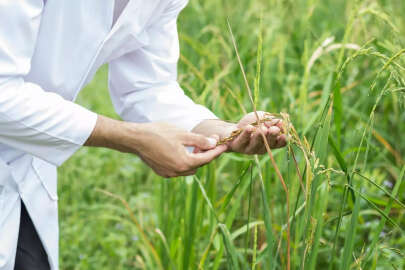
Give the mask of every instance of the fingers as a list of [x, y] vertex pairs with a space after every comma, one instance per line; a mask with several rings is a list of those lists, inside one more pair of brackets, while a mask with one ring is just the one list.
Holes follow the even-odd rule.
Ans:
[[242, 132], [241, 133], [232, 143], [232, 149], [236, 150], [237, 151], [240, 149], [244, 149], [250, 142], [252, 133], [255, 129], [253, 126], [249, 124], [244, 127]]
[[192, 168], [196, 168], [206, 164], [208, 163], [220, 155], [227, 150], [227, 146], [225, 145], [219, 145], [213, 149], [205, 151], [200, 153], [190, 154], [191, 166]]
[[275, 148], [275, 147], [277, 143], [277, 136], [279, 136], [281, 131], [280, 130], [277, 126], [273, 126], [269, 128], [269, 132], [267, 137], [271, 148]]
[[280, 121], [275, 125], [280, 128], [281, 133], [285, 133], [284, 124], [284, 123], [280, 118]]
[[[250, 124], [256, 121], [257, 119], [256, 114], [253, 112], [249, 112], [251, 113], [246, 114], [239, 122], [237, 126], [237, 128], [242, 128], [249, 124]], [[257, 114], [261, 120], [265, 115], [266, 113], [262, 111], [257, 111]]]
[[[269, 128], [266, 128], [266, 125], [262, 125], [261, 128], [263, 135], [265, 135], [267, 141], [271, 149], [280, 148], [286, 146], [286, 135], [282, 134], [280, 129], [278, 126], [274, 125]], [[258, 129], [250, 138], [250, 142], [243, 152], [247, 154], [262, 154], [267, 153], [263, 137]]]
[[277, 139], [277, 143], [276, 148], [280, 148], [286, 146], [287, 142], [287, 138], [285, 134], [282, 134], [278, 136]]
[[[205, 150], [198, 148], [200, 147], [194, 147], [193, 152], [194, 153], [199, 153], [204, 151]], [[220, 138], [219, 136], [214, 134], [215, 135], [212, 135], [208, 138], [212, 138], [216, 140], [217, 143], [220, 139]]]
[[273, 126], [278, 126], [281, 121], [280, 119], [274, 118], [271, 120], [269, 120], [264, 122], [265, 126], [269, 128]]
[[211, 149], [215, 147], [217, 143], [217, 139], [203, 136], [198, 134], [192, 133], [185, 133], [181, 135], [182, 137], [183, 144], [186, 146], [193, 146], [200, 150], [207, 150]]
[[258, 153], [263, 147], [264, 149], [264, 144], [262, 134], [262, 132], [264, 136], [267, 136], [268, 134], [268, 130], [265, 126], [261, 126], [260, 129], [261, 130], [256, 130], [251, 137], [249, 145], [246, 147], [245, 152], [248, 154], [253, 154]]
[[187, 153], [187, 158], [186, 156], [187, 161], [184, 161], [177, 165], [175, 167], [171, 172], [160, 174], [160, 175], [168, 178], [170, 177], [185, 176], [194, 175], [198, 168], [208, 163], [217, 157], [221, 154], [227, 150], [227, 146], [221, 145], [213, 149], [202, 152], [198, 152], [190, 154], [191, 153]]

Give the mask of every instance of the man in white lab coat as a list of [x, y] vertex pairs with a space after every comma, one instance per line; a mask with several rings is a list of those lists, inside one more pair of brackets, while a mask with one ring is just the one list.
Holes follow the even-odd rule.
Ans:
[[[256, 120], [252, 114], [247, 115], [236, 125], [221, 121], [209, 110], [192, 102], [183, 92], [176, 81], [179, 50], [176, 22], [178, 14], [186, 4], [187, 0], [53, 0], [0, 0], [0, 270], [27, 269], [58, 269], [58, 240], [57, 181], [56, 168], [83, 146], [105, 147], [137, 155], [158, 174], [167, 177], [194, 174], [197, 168], [209, 162], [226, 150], [249, 154], [265, 152], [258, 130], [247, 124]], [[109, 86], [113, 105], [124, 121], [117, 121], [96, 114], [74, 103], [76, 95], [92, 77], [98, 68], [105, 63], [109, 63]], [[261, 127], [273, 148], [285, 146], [285, 138], [280, 131], [280, 122], [274, 120]], [[229, 135], [236, 127], [245, 129], [232, 143], [216, 147], [216, 139]], [[200, 151], [193, 153], [187, 152], [185, 146], [193, 146]]]

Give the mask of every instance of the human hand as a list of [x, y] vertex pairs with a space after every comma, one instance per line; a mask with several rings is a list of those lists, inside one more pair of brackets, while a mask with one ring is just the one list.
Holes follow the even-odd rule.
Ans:
[[[138, 130], [137, 134], [138, 138], [141, 142], [135, 147], [137, 153], [145, 163], [146, 163], [158, 174], [164, 177], [171, 177], [191, 175], [195, 174], [197, 169], [213, 160], [226, 150], [226, 146], [216, 146], [217, 140], [213, 138], [209, 138], [199, 134], [188, 132], [171, 125], [162, 123], [150, 123], [148, 124], [138, 124]], [[185, 146], [192, 146], [203, 151], [190, 153], [186, 150]]]
[[[86, 142], [85, 146], [105, 147], [124, 152], [136, 154], [150, 167], [159, 175], [166, 177], [172, 177], [190, 175], [195, 174], [197, 169], [213, 160], [227, 149], [225, 145], [217, 146], [217, 139], [186, 131], [165, 123], [146, 123], [140, 124], [120, 121], [99, 115], [96, 125], [91, 135]], [[196, 153], [190, 153], [186, 150], [186, 146], [192, 146], [205, 151]]]
[[[286, 135], [282, 133], [283, 129], [283, 125], [282, 120], [277, 118], [273, 117], [273, 119], [265, 122], [255, 127], [251, 124], [257, 121], [255, 113], [251, 112], [243, 117], [236, 126], [236, 129], [242, 129], [241, 133], [234, 139], [227, 143], [228, 149], [230, 151], [242, 153], [247, 154], [262, 154], [266, 153], [266, 149], [261, 132], [264, 134], [271, 149], [280, 148], [286, 146]], [[258, 115], [260, 119], [264, 118], [266, 113], [261, 111], [257, 111]]]

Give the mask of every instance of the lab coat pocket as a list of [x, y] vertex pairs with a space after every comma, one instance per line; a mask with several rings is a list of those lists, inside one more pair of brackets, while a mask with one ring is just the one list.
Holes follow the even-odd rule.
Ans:
[[57, 169], [54, 165], [42, 160], [38, 158], [34, 158], [32, 164], [35, 171], [43, 187], [46, 191], [48, 195], [51, 200], [56, 201], [58, 200], [57, 191]]

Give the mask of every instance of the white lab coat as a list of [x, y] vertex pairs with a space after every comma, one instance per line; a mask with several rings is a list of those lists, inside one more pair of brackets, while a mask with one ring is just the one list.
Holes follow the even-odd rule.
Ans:
[[187, 0], [130, 0], [115, 23], [114, 16], [114, 0], [1, 0], [0, 5], [0, 270], [13, 270], [18, 236], [20, 212], [20, 199], [24, 202], [43, 243], [52, 269], [58, 269], [58, 241], [57, 178], [56, 167], [64, 162], [82, 146], [92, 132], [97, 118], [96, 114], [72, 102], [102, 64], [109, 62], [109, 87], [114, 107], [124, 120], [136, 122], [165, 121], [189, 130], [204, 119], [216, 118], [214, 114], [204, 107], [194, 104], [183, 92], [176, 81], [176, 69], [179, 53], [176, 23], [178, 13], [185, 7]]

